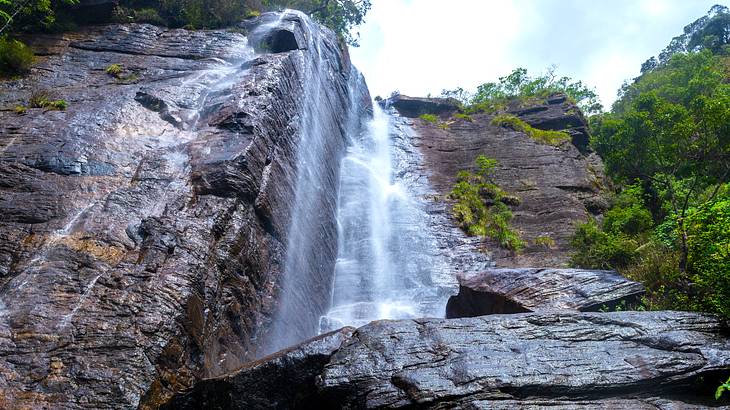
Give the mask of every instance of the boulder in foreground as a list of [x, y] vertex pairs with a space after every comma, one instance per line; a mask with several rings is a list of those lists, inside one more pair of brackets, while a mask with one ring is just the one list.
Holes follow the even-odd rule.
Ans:
[[[283, 402], [273, 394], [260, 394], [262, 400], [246, 408], [298, 408], [316, 402], [319, 408], [529, 408], [549, 406], [573, 408], [587, 406], [625, 409], [704, 406], [722, 404], [713, 400], [711, 388], [730, 371], [730, 343], [727, 325], [714, 316], [679, 312], [617, 312], [613, 313], [570, 313], [499, 315], [460, 319], [426, 319], [373, 322], [344, 337], [339, 348], [333, 348], [329, 360], [305, 361], [312, 341], [223, 377], [204, 381], [207, 390], [235, 384], [235, 389], [228, 389], [231, 404], [212, 408], [237, 408], [231, 405], [268, 384], [274, 388], [282, 381], [281, 377], [304, 363], [313, 363], [307, 374], [317, 374], [316, 385], [291, 383], [285, 386], [305, 389], [295, 395], [308, 398], [307, 402]], [[204, 390], [197, 386], [187, 397], [191, 401]], [[196, 408], [179, 401], [176, 408]], [[274, 368], [275, 372], [262, 374], [260, 368]], [[301, 357], [295, 361], [283, 360], [288, 357]], [[326, 349], [313, 355], [328, 354]]]
[[519, 269], [489, 269], [477, 274], [459, 276], [460, 289], [459, 294], [450, 298], [446, 308], [446, 318], [472, 317], [492, 314], [534, 312], [558, 309], [562, 310], [585, 311], [613, 310], [618, 307], [626, 308], [638, 303], [644, 289], [641, 284], [629, 280], [613, 271], [598, 270], [517, 268]]

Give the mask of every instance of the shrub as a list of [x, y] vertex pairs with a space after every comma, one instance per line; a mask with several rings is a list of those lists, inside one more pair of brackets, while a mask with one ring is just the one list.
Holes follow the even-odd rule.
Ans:
[[692, 301], [691, 309], [716, 313], [730, 318], [730, 195], [725, 195], [717, 201], [697, 209], [693, 209], [687, 218], [688, 244], [688, 271], [690, 275], [690, 281], [694, 285], [696, 297]]
[[463, 113], [458, 113], [454, 115], [455, 118], [464, 120], [469, 122], [473, 122], [473, 119], [471, 115]]
[[119, 64], [112, 64], [106, 68], [105, 72], [110, 75], [114, 77], [119, 78], [121, 75], [123, 71], [123, 67]]
[[517, 117], [513, 115], [497, 115], [492, 119], [491, 124], [496, 126], [507, 127], [524, 133], [534, 140], [546, 144], [556, 146], [570, 140], [570, 135], [566, 132], [560, 131], [540, 130], [533, 127]]
[[478, 169], [475, 174], [464, 170], [457, 175], [457, 182], [450, 194], [450, 198], [456, 201], [452, 209], [452, 213], [459, 222], [461, 227], [470, 235], [487, 237], [498, 242], [504, 248], [516, 251], [521, 250], [525, 245], [516, 231], [510, 227], [510, 222], [513, 216], [511, 210], [503, 201], [504, 197], [509, 197], [504, 190], [495, 184], [493, 175], [498, 162], [481, 154], [476, 160]]
[[606, 212], [603, 224], [604, 231], [615, 233], [623, 233], [629, 235], [636, 235], [651, 230], [653, 226], [653, 219], [651, 214], [645, 206], [642, 196], [643, 192], [640, 185], [636, 184], [627, 187], [616, 197], [612, 208]]
[[551, 236], [547, 235], [540, 235], [534, 240], [535, 245], [543, 247], [549, 249], [555, 249], [557, 245], [556, 246], [556, 242]]
[[31, 108], [45, 108], [49, 110], [57, 110], [62, 111], [67, 109], [68, 103], [64, 100], [52, 100], [49, 93], [44, 91], [40, 91], [32, 94], [27, 105]]
[[34, 61], [35, 57], [31, 49], [20, 41], [8, 39], [4, 37], [0, 37], [0, 76], [6, 77], [25, 74], [29, 72]]
[[439, 121], [439, 117], [433, 114], [422, 114], [419, 118], [423, 120], [432, 124], [437, 124]]
[[602, 269], [613, 269], [628, 266], [637, 256], [638, 243], [630, 237], [622, 233], [610, 234], [603, 231], [593, 218], [587, 222], [578, 224], [576, 231], [571, 241], [571, 245], [575, 252], [571, 256], [571, 265], [583, 268]]
[[26, 107], [22, 105], [19, 105], [14, 107], [14, 112], [19, 115], [25, 114], [27, 111], [27, 107]]

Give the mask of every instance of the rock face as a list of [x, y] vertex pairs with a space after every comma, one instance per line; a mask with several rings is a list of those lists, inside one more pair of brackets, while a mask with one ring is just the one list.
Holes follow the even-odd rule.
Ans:
[[246, 365], [232, 374], [219, 378], [203, 380], [195, 385], [194, 389], [176, 397], [164, 405], [162, 409], [258, 409], [316, 408], [320, 400], [316, 387], [316, 379], [334, 352], [338, 350], [344, 341], [351, 337], [355, 329], [347, 327], [340, 330], [319, 336], [294, 347], [277, 353]]
[[[316, 391], [304, 383], [304, 395], [318, 397], [319, 408], [539, 408], [546, 405], [573, 408], [584, 406], [633, 409], [638, 408], [692, 408], [692, 404], [702, 405], [713, 404], [710, 391], [698, 392], [702, 385], [695, 384], [701, 376], [713, 387], [720, 371], [730, 370], [730, 343], [726, 337], [728, 327], [713, 316], [675, 312], [620, 312], [616, 313], [568, 313], [501, 315], [464, 319], [426, 319], [374, 322], [359, 329], [346, 339], [318, 372]], [[187, 400], [205, 397], [204, 391], [235, 384], [230, 398], [247, 397], [257, 384], [252, 379], [260, 366], [272, 366], [285, 373], [298, 367], [299, 358], [289, 367], [281, 358], [299, 355], [290, 351], [222, 378], [208, 380], [186, 396]], [[303, 354], [313, 347], [305, 343], [299, 350]], [[276, 402], [259, 402], [264, 409]], [[318, 358], [328, 347], [312, 354]], [[296, 408], [296, 402], [289, 402], [289, 408]], [[218, 408], [237, 408], [225, 405]]]
[[[152, 407], [177, 390], [190, 385], [197, 379], [227, 373], [256, 356], [255, 341], [262, 336], [277, 303], [297, 180], [297, 155], [302, 134], [300, 121], [313, 78], [305, 78], [309, 65], [322, 63], [327, 79], [317, 91], [326, 112], [317, 122], [329, 140], [326, 162], [335, 168], [346, 142], [341, 124], [349, 120], [354, 100], [364, 108], [370, 103], [365, 86], [331, 31], [321, 32], [321, 48], [281, 49], [276, 53], [256, 55], [243, 35], [225, 31], [195, 32], [168, 30], [148, 25], [104, 26], [80, 33], [36, 38], [34, 46], [43, 57], [29, 79], [0, 83], [0, 243], [0, 408], [117, 408]], [[281, 37], [310, 38], [311, 30], [321, 30], [300, 13], [291, 12], [266, 27]], [[23, 116], [11, 112], [14, 106], [24, 104], [39, 90], [69, 102], [66, 112], [32, 108]], [[336, 233], [334, 221], [328, 223], [329, 231], [313, 240], [313, 246], [329, 248]], [[120, 64], [124, 71], [115, 77], [104, 71], [111, 64]], [[336, 196], [336, 178], [322, 190]]]
[[619, 275], [614, 271], [601, 271], [574, 269], [490, 269], [473, 275], [461, 275], [459, 279], [460, 287], [459, 294], [450, 298], [446, 308], [446, 318], [471, 317], [492, 314], [530, 312], [556, 310], [571, 311], [597, 311], [601, 309], [613, 310], [618, 307], [624, 309], [636, 305], [644, 291], [643, 286]]
[[[584, 221], [592, 214], [599, 215], [608, 205], [602, 193], [608, 183], [604, 175], [602, 161], [594, 154], [581, 152], [586, 123], [577, 107], [557, 96], [547, 100], [546, 104], [526, 108], [512, 107], [510, 112], [536, 127], [548, 129], [567, 129], [575, 134], [573, 139], [577, 145], [565, 143], [558, 147], [542, 144], [523, 133], [507, 128], [490, 125], [493, 115], [474, 114], [471, 121], [461, 118], [446, 119], [438, 125], [419, 119], [413, 120], [415, 146], [423, 153], [425, 170], [442, 201], [449, 202], [447, 196], [455, 184], [458, 171], [473, 169], [476, 156], [483, 154], [499, 161], [495, 179], [500, 186], [521, 199], [521, 204], [513, 209], [514, 217], [512, 224], [529, 244], [519, 256], [498, 247], [497, 243], [487, 242], [486, 247], [499, 267], [565, 267], [569, 257], [569, 240], [573, 233], [576, 221]], [[539, 237], [545, 238], [548, 245], [535, 243]]]
[[457, 112], [460, 105], [458, 101], [452, 98], [429, 98], [411, 97], [403, 95], [396, 95], [385, 101], [384, 105], [396, 108], [401, 115], [411, 118], [416, 118], [424, 114], [432, 114], [447, 117]]

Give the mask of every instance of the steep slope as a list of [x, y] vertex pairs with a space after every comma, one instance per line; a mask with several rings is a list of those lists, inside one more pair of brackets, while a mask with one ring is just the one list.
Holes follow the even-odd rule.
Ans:
[[[334, 34], [310, 23], [304, 15], [292, 12], [284, 15], [267, 15], [245, 26], [270, 54], [257, 55], [245, 37], [237, 32], [168, 30], [146, 25], [106, 26], [75, 34], [35, 38], [35, 48], [45, 55], [29, 79], [0, 83], [0, 250], [0, 408], [129, 408], [153, 404], [197, 379], [230, 371], [256, 355], [255, 347], [274, 310], [278, 297], [298, 176], [297, 157], [308, 93], [315, 93], [323, 107], [317, 122], [330, 141], [322, 160], [336, 165], [346, 143], [341, 125], [356, 113], [352, 106], [367, 107], [370, 99], [361, 77], [353, 68]], [[12, 110], [43, 90], [69, 103], [66, 112], [31, 108], [21, 116]], [[320, 208], [323, 231], [312, 244], [326, 250], [335, 241], [334, 206]], [[336, 168], [333, 164], [331, 184], [322, 191], [336, 198]], [[328, 81], [314, 82], [308, 75], [315, 65]], [[120, 64], [124, 71], [115, 77], [104, 71], [111, 64]], [[332, 251], [321, 256], [333, 264], [335, 255]], [[309, 44], [315, 30], [319, 44]]]

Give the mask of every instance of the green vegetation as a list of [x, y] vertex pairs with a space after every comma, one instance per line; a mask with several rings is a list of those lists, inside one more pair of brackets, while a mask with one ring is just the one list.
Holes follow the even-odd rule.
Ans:
[[453, 207], [453, 215], [460, 222], [461, 226], [469, 235], [484, 236], [496, 241], [504, 248], [516, 251], [521, 250], [525, 245], [518, 233], [509, 225], [513, 215], [504, 200], [513, 201], [514, 197], [509, 195], [494, 183], [494, 171], [498, 164], [497, 160], [481, 155], [476, 159], [477, 170], [475, 174], [464, 170], [457, 175], [457, 183], [450, 194], [450, 198], [456, 201]]
[[728, 378], [728, 379], [725, 383], [720, 385], [717, 389], [715, 393], [715, 399], [718, 400], [722, 397], [723, 392], [727, 390], [730, 391], [730, 378]]
[[455, 118], [464, 120], [468, 122], [473, 122], [473, 118], [471, 115], [463, 113], [456, 113], [454, 116]]
[[438, 116], [437, 116], [433, 114], [422, 114], [419, 118], [429, 123], [434, 124], [438, 124], [439, 120]]
[[67, 109], [68, 103], [64, 100], [52, 100], [49, 93], [41, 91], [32, 94], [29, 100], [28, 105], [29, 108], [44, 108], [50, 110], [56, 110], [63, 111]]
[[28, 108], [22, 105], [17, 105], [19, 106], [15, 106], [13, 110], [16, 114], [21, 115], [26, 113]]
[[499, 78], [498, 82], [490, 82], [480, 85], [473, 95], [462, 88], [451, 90], [443, 90], [441, 96], [458, 99], [464, 106], [464, 113], [471, 114], [481, 112], [498, 112], [503, 110], [512, 102], [517, 101], [523, 104], [534, 104], [543, 101], [550, 96], [559, 93], [565, 94], [586, 113], [596, 113], [601, 111], [602, 107], [594, 90], [589, 88], [580, 81], [574, 81], [568, 77], [562, 77], [558, 78], [555, 74], [555, 67], [550, 67], [545, 74], [535, 77], [529, 76], [527, 70], [523, 68], [517, 68], [509, 75]]
[[25, 74], [29, 72], [30, 68], [33, 63], [35, 58], [32, 50], [20, 41], [9, 39], [5, 37], [0, 37], [0, 77], [10, 77]]
[[491, 122], [492, 125], [504, 127], [508, 127], [514, 130], [522, 132], [526, 134], [531, 138], [541, 143], [556, 146], [570, 140], [570, 136], [567, 132], [536, 129], [514, 115], [501, 114], [494, 117]]
[[123, 67], [119, 64], [112, 64], [106, 68], [105, 72], [110, 75], [117, 78], [121, 75], [123, 71]]
[[536, 237], [533, 243], [537, 246], [543, 247], [547, 249], [555, 249], [557, 245], [556, 242], [551, 236], [547, 235], [541, 235], [537, 237]]
[[651, 59], [644, 64], [641, 76], [623, 86], [611, 112], [594, 116], [590, 119], [592, 134], [591, 146], [603, 157], [609, 175], [621, 188], [601, 225], [594, 221], [579, 225], [572, 243], [575, 249], [573, 264], [589, 268], [614, 268], [626, 276], [643, 283], [647, 289], [645, 304], [648, 309], [677, 309], [713, 312], [730, 318], [730, 180], [730, 34], [730, 10], [717, 5], [704, 17], [687, 26], [683, 35], [676, 37], [658, 58]]

